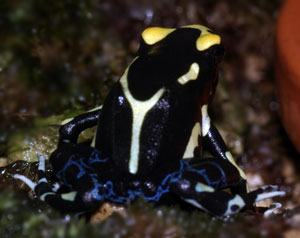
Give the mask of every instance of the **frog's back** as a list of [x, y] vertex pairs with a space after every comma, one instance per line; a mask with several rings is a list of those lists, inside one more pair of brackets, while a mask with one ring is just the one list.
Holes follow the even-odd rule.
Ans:
[[[151, 172], [154, 167], [161, 166], [176, 166], [177, 162], [185, 156], [190, 137], [197, 123], [201, 128], [201, 106], [208, 103], [210, 91], [214, 90], [216, 74], [216, 64], [215, 59], [197, 49], [197, 42], [204, 31], [208, 35], [213, 35], [206, 30], [190, 27], [175, 29], [152, 29], [148, 32], [142, 34], [141, 43], [139, 54], [128, 67], [105, 101], [97, 131], [96, 146], [110, 158], [120, 170], [133, 174], [146, 174]], [[198, 151], [202, 148], [192, 148]]]

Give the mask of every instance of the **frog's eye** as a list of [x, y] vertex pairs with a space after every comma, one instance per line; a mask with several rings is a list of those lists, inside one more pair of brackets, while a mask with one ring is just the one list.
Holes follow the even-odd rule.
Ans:
[[208, 28], [204, 26], [200, 25], [188, 25], [186, 26], [181, 27], [184, 28], [191, 28], [198, 29], [201, 31], [201, 35], [200, 36], [197, 40], [196, 43], [196, 47], [199, 51], [203, 51], [208, 49], [209, 48], [214, 45], [220, 45], [221, 43], [221, 38], [219, 35], [212, 33], [212, 31]]
[[163, 39], [168, 35], [177, 29], [173, 28], [168, 28], [154, 27], [150, 27], [146, 29], [145, 29], [142, 34], [142, 37], [146, 44], [151, 45], [152, 45]]

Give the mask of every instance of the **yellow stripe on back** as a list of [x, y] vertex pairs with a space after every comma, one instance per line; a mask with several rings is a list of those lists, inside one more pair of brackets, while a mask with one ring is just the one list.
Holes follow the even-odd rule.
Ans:
[[[133, 174], [137, 173], [138, 167], [139, 158], [140, 144], [140, 136], [144, 120], [148, 111], [150, 111], [153, 106], [155, 106], [162, 96], [165, 91], [164, 88], [159, 89], [152, 97], [145, 101], [140, 101], [134, 98], [131, 93], [128, 86], [128, 72], [129, 66], [125, 71], [120, 80], [121, 85], [125, 96], [130, 105], [132, 112], [133, 120], [132, 125], [131, 146], [130, 150], [129, 167], [129, 172]], [[135, 61], [138, 57], [136, 57], [131, 64]]]

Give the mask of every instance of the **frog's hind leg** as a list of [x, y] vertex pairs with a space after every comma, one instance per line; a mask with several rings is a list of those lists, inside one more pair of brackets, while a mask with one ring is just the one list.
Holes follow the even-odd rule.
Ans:
[[200, 160], [195, 163], [190, 163], [186, 162], [186, 166], [180, 170], [179, 176], [170, 180], [171, 191], [178, 195], [181, 199], [205, 211], [218, 216], [228, 215], [239, 212], [243, 209], [251, 207], [253, 203], [269, 198], [277, 196], [283, 196], [285, 193], [281, 191], [277, 191], [278, 187], [276, 186], [264, 186], [249, 193], [246, 192], [235, 194], [223, 190], [238, 182], [238, 179], [232, 179], [230, 173], [231, 168], [226, 165], [232, 166], [228, 161], [216, 159]]
[[49, 162], [54, 175], [66, 185], [71, 184], [78, 184], [78, 176], [80, 179], [83, 175], [88, 174], [97, 173], [101, 174], [101, 177], [107, 177], [107, 172], [111, 167], [111, 161], [105, 156], [103, 156], [102, 152], [95, 148], [81, 144], [65, 143], [61, 143], [54, 152], [50, 155]]
[[30, 187], [42, 201], [46, 201], [48, 204], [62, 212], [85, 212], [89, 211], [93, 209], [98, 205], [101, 200], [99, 197], [99, 191], [97, 191], [97, 195], [98, 195], [97, 199], [93, 199], [93, 194], [86, 193], [85, 195], [81, 194], [77, 191], [73, 191], [66, 193], [57, 193], [55, 188], [51, 188], [51, 187], [48, 183], [45, 173], [45, 158], [42, 154], [37, 154], [39, 160], [38, 175], [38, 182], [36, 183], [32, 181], [26, 177], [18, 174], [14, 175], [14, 178], [22, 181]]

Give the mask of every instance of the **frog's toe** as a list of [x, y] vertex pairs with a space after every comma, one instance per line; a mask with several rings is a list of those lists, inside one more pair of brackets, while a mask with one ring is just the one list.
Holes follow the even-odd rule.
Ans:
[[41, 200], [44, 200], [44, 195], [47, 194], [51, 193], [55, 193], [51, 188], [46, 177], [45, 170], [45, 156], [40, 153], [37, 153], [38, 161], [39, 159], [38, 172], [38, 182], [36, 183], [31, 180], [23, 175], [18, 174], [14, 175], [14, 178], [23, 181], [26, 185], [30, 187], [30, 189], [34, 191]]
[[274, 197], [281, 196], [285, 196], [286, 193], [283, 191], [278, 191], [278, 189], [279, 189], [277, 185], [265, 185], [253, 191], [248, 194], [252, 194], [256, 195], [255, 202], [259, 202], [259, 201]]
[[268, 191], [266, 190], [271, 191], [275, 191], [279, 189], [279, 186], [277, 185], [264, 185], [259, 188], [265, 191]]
[[25, 176], [23, 175], [18, 174], [14, 175], [14, 178], [23, 181], [29, 188], [30, 186], [31, 190], [35, 191], [36, 187], [41, 183], [44, 182], [48, 183], [46, 179], [45, 172], [45, 156], [40, 153], [37, 153], [38, 161], [39, 159], [38, 172], [38, 179], [39, 179], [38, 183], [36, 183], [31, 180]]
[[272, 203], [270, 207], [264, 212], [264, 217], [266, 217], [266, 218], [272, 215], [274, 212], [275, 211], [281, 208], [282, 206], [282, 204], [280, 203]]
[[38, 170], [46, 171], [45, 170], [45, 161], [46, 159], [44, 155], [38, 152], [36, 154], [38, 158], [39, 163]]
[[263, 186], [260, 188], [249, 193], [232, 194], [225, 191], [220, 190], [216, 190], [212, 187], [200, 182], [195, 183], [194, 181], [185, 179], [180, 179], [175, 182], [171, 183], [171, 187], [172, 191], [182, 198], [185, 201], [205, 211], [213, 214], [217, 216], [224, 216], [239, 212], [244, 209], [249, 208], [256, 202], [269, 198], [286, 195], [284, 191], [277, 191], [279, 187], [271, 185]]
[[88, 211], [96, 207], [102, 199], [98, 199], [99, 195], [95, 200], [94, 195], [94, 190], [87, 192], [83, 195], [76, 191], [72, 191], [67, 193], [57, 193], [59, 185], [50, 186], [46, 177], [45, 170], [45, 156], [37, 152], [37, 155], [39, 160], [38, 171], [38, 182], [36, 183], [32, 181], [28, 178], [22, 175], [17, 174], [13, 177], [22, 181], [29, 186], [42, 201], [46, 201], [48, 204], [62, 212], [79, 212]]
[[17, 174], [16, 174], [13, 176], [15, 180], [16, 179], [20, 180], [25, 183], [29, 188], [30, 186], [30, 189], [34, 191], [34, 187], [35, 188], [37, 184], [36, 183], [32, 181], [28, 178], [23, 175]]
[[52, 185], [52, 190], [56, 192], [60, 189], [61, 185], [57, 182]]

